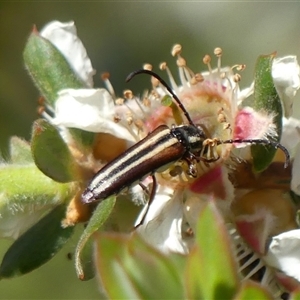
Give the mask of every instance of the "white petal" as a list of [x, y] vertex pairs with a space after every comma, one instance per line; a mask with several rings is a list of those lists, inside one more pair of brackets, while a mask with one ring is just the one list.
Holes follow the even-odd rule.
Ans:
[[125, 127], [114, 122], [115, 106], [112, 98], [106, 89], [66, 89], [60, 91], [58, 94], [58, 98], [55, 104], [55, 118], [52, 120], [55, 125], [81, 129], [92, 132], [100, 132], [109, 133], [120, 138], [125, 139], [129, 141], [136, 142], [134, 138]]
[[174, 196], [174, 190], [160, 187], [156, 194], [155, 198], [152, 203], [147, 214], [143, 224], [137, 228], [137, 232], [150, 244], [166, 253], [171, 252], [176, 252], [184, 254], [188, 254], [188, 246], [182, 237], [182, 229], [183, 209], [182, 198]]
[[291, 155], [292, 155], [295, 150], [296, 146], [299, 144], [300, 140], [300, 120], [290, 117], [292, 118], [282, 118], [283, 124], [281, 142], [282, 146], [283, 145], [287, 148]]
[[292, 170], [291, 189], [294, 192], [298, 195], [300, 195], [300, 148], [299, 145], [295, 153]]
[[237, 105], [241, 105], [241, 104], [243, 101], [244, 100], [253, 94], [254, 90], [254, 82], [253, 81], [251, 85], [250, 86], [250, 87], [244, 89], [238, 92], [238, 97], [237, 95], [238, 101]]
[[277, 91], [283, 102], [285, 112], [285, 117], [291, 116], [292, 112], [293, 99], [296, 93], [300, 86], [300, 77], [299, 65], [296, 56], [286, 56], [286, 57], [275, 59], [274, 60], [272, 68], [272, 74], [273, 78]]
[[78, 75], [87, 85], [87, 87], [93, 87], [93, 76], [95, 73], [90, 60], [87, 54], [86, 50], [81, 41], [78, 37], [76, 29], [74, 22], [63, 23], [56, 21], [52, 21], [43, 28], [40, 33], [43, 37], [47, 39], [56, 46], [58, 50], [62, 53], [72, 67]]
[[287, 275], [293, 277], [299, 281], [300, 281], [300, 230], [297, 229], [283, 233], [277, 236], [273, 237], [267, 254], [265, 258], [264, 258], [268, 264], [282, 271]]

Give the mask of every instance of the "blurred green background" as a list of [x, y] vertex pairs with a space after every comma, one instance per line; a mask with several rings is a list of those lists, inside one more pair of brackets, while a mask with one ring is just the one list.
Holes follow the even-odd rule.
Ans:
[[[279, 56], [300, 54], [300, 4], [291, 2], [206, 2], [112, 2], [54, 2], [0, 1], [0, 129], [0, 151], [6, 156], [9, 136], [16, 135], [29, 139], [32, 121], [38, 116], [36, 112], [38, 93], [25, 71], [22, 60], [22, 51], [33, 24], [40, 29], [51, 20], [67, 21], [74, 20], [77, 26], [78, 34], [85, 45], [94, 67], [97, 71], [95, 86], [103, 86], [99, 76], [103, 71], [111, 72], [111, 80], [118, 95], [122, 95], [124, 89], [130, 88], [137, 94], [150, 87], [149, 78], [143, 76], [127, 85], [124, 80], [129, 72], [139, 68], [146, 62], [152, 63], [157, 71], [160, 61], [167, 61], [171, 69], [176, 76], [175, 60], [169, 55], [172, 45], [180, 42], [183, 46], [183, 55], [187, 60], [190, 67], [195, 71], [205, 70], [201, 58], [207, 53], [212, 54], [214, 48], [218, 46], [223, 48], [223, 65], [246, 64], [247, 68], [242, 74], [241, 87], [250, 85], [257, 56], [277, 51]], [[99, 298], [96, 281], [84, 282], [77, 280], [72, 261], [67, 259], [67, 252], [72, 252], [77, 241], [75, 235], [69, 244], [50, 262], [41, 268], [25, 276], [0, 282], [0, 299], [94, 299]], [[11, 242], [1, 240], [0, 252], [1, 258]]]

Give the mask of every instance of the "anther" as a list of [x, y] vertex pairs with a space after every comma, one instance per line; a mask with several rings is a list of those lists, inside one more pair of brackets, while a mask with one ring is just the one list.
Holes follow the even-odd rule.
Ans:
[[118, 105], [123, 105], [124, 103], [124, 99], [123, 98], [119, 98], [115, 100], [115, 104]]
[[214, 49], [214, 53], [217, 57], [221, 57], [222, 55], [222, 49], [219, 47], [218, 47]]
[[202, 74], [200, 73], [196, 73], [193, 77], [196, 82], [198, 83], [199, 82], [203, 82], [204, 80], [204, 78]]
[[237, 71], [243, 71], [246, 67], [246, 65], [244, 64], [239, 64], [241, 65], [237, 65], [237, 68], [236, 66]]
[[105, 84], [107, 89], [113, 98], [115, 98], [115, 93], [112, 85], [109, 79], [110, 75], [108, 72], [103, 73], [101, 74], [101, 78]]
[[166, 70], [167, 66], [167, 63], [166, 62], [162, 62], [162, 64], [161, 62], [159, 66], [160, 70]]
[[150, 107], [151, 103], [150, 99], [148, 97], [144, 97], [142, 101], [143, 105], [146, 107]]
[[181, 54], [182, 48], [183, 47], [179, 44], [175, 44], [172, 49], [171, 52], [172, 56], [175, 56]]
[[207, 65], [208, 64], [211, 62], [211, 57], [209, 55], [205, 55], [203, 58], [203, 63]]
[[150, 70], [150, 72], [153, 68], [153, 66], [151, 64], [147, 63], [143, 65], [143, 69], [146, 70]]
[[125, 99], [132, 99], [133, 98], [133, 94], [131, 90], [125, 90], [124, 92], [123, 90], [123, 95]]
[[139, 129], [142, 130], [144, 126], [144, 122], [140, 119], [138, 119], [134, 121], [135, 126]]
[[126, 119], [126, 120], [128, 124], [128, 125], [132, 125], [133, 121], [133, 120], [132, 116], [128, 116]]
[[104, 81], [110, 78], [110, 73], [106, 72], [105, 72], [101, 74], [101, 79]]
[[115, 123], [117, 123], [121, 121], [121, 117], [119, 115], [115, 115], [113, 118]]
[[239, 74], [234, 74], [233, 78], [234, 82], [239, 82], [241, 79], [241, 75]]
[[37, 112], [40, 116], [41, 115], [45, 112], [45, 106], [38, 106], [37, 108]]

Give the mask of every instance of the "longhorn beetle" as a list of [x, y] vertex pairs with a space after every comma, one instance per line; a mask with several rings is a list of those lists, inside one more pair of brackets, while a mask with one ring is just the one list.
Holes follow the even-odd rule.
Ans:
[[[179, 160], [184, 160], [188, 163], [189, 169], [189, 174], [193, 176], [193, 165], [195, 160], [209, 162], [217, 160], [217, 159], [212, 160], [201, 158], [201, 154], [206, 146], [202, 144], [207, 138], [200, 126], [195, 124], [180, 100], [164, 80], [157, 74], [151, 71], [142, 69], [133, 72], [127, 77], [126, 82], [130, 81], [135, 76], [142, 73], [151, 75], [157, 79], [168, 91], [183, 113], [187, 120], [187, 125], [172, 126], [170, 129], [167, 125], [161, 125], [151, 132], [143, 139], [128, 149], [106, 165], [96, 173], [83, 193], [82, 198], [82, 203], [91, 203], [97, 201], [102, 201], [110, 196], [118, 193], [125, 188], [130, 186], [134, 183], [139, 181], [147, 176], [152, 175], [153, 183], [151, 194], [148, 203], [148, 207], [139, 225], [142, 224], [148, 209], [155, 195], [156, 187], [156, 181], [153, 173], [160, 168], [166, 166]], [[223, 140], [214, 139], [216, 145], [231, 143], [240, 143], [263, 144], [270, 145], [276, 148], [280, 148], [285, 154], [286, 157], [285, 168], [288, 164], [290, 159], [289, 154], [287, 149], [279, 143], [273, 142], [266, 139], [235, 139]]]

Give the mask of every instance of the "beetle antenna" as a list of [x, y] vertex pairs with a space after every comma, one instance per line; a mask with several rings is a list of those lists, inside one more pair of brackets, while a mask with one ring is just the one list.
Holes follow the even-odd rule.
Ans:
[[167, 90], [171, 95], [172, 97], [176, 102], [182, 111], [186, 118], [190, 124], [195, 126], [195, 125], [186, 109], [185, 108], [182, 103], [173, 91], [166, 82], [166, 81], [162, 79], [159, 75], [152, 71], [143, 69], [139, 69], [141, 70], [137, 70], [129, 74], [126, 79], [126, 82], [128, 82], [135, 76], [139, 74], [148, 74], [156, 78]]
[[217, 140], [217, 145], [231, 143], [229, 144], [236, 143], [242, 143], [261, 144], [270, 145], [277, 149], [279, 148], [284, 153], [286, 160], [285, 158], [284, 168], [286, 168], [290, 163], [290, 155], [287, 149], [282, 144], [268, 140], [264, 139], [228, 139], [228, 140], [221, 141], [223, 140]]

